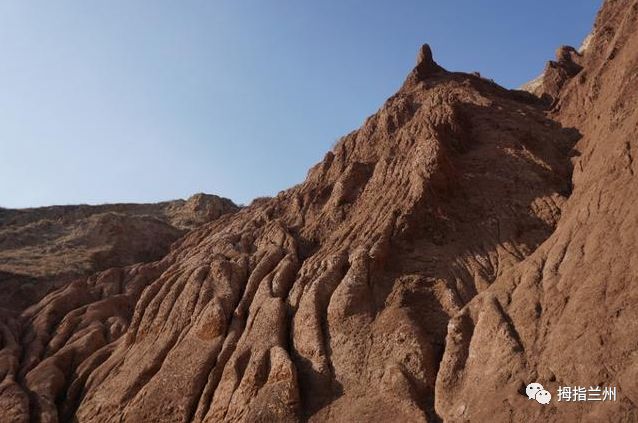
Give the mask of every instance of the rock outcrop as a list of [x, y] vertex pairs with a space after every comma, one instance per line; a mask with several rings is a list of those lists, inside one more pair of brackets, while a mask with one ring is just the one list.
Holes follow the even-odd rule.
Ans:
[[[346, 136], [310, 171], [304, 183], [188, 232], [160, 260], [107, 270], [76, 281], [51, 293], [19, 315], [0, 316], [0, 417], [7, 421], [150, 422], [288, 421], [365, 421], [478, 422], [537, 421], [636, 421], [637, 259], [634, 249], [638, 216], [633, 207], [638, 194], [634, 177], [637, 124], [638, 26], [636, 0], [606, 1], [597, 21], [590, 47], [575, 59], [572, 49], [561, 49], [565, 74], [553, 88], [552, 106], [526, 92], [510, 91], [473, 74], [448, 72], [434, 62], [429, 46], [420, 49], [416, 66], [397, 93], [357, 130]], [[553, 390], [560, 385], [618, 385], [619, 399], [614, 403], [529, 405], [524, 386], [534, 380]]]
[[0, 306], [18, 311], [35, 302], [55, 286], [60, 286], [76, 278], [110, 268], [157, 260], [165, 256], [169, 250], [171, 244], [188, 231], [239, 209], [230, 200], [207, 194], [197, 194], [186, 200], [178, 200], [154, 204], [126, 204], [59, 206], [15, 210], [9, 209], [0, 209], [0, 283], [3, 293], [0, 297]]
[[14, 380], [12, 402], [24, 404], [24, 415], [43, 420], [74, 417], [81, 421], [180, 421], [340, 419], [392, 418], [424, 421], [434, 417], [434, 394], [438, 363], [443, 353], [448, 320], [496, 278], [534, 251], [553, 231], [571, 187], [569, 154], [576, 134], [549, 120], [536, 102], [473, 75], [446, 72], [432, 61], [427, 47], [422, 48], [418, 65], [398, 93], [357, 131], [345, 137], [309, 174], [304, 184], [188, 233], [161, 262], [106, 272], [75, 283], [48, 296], [20, 316], [20, 355], [14, 355], [14, 369], [5, 373]]
[[[598, 16], [589, 46], [580, 59], [582, 69], [571, 79], [565, 80], [556, 94], [556, 103], [548, 116], [568, 127], [577, 127], [583, 136], [574, 148], [573, 192], [562, 208], [562, 216], [554, 232], [532, 255], [497, 278], [488, 290], [476, 296], [449, 324], [446, 349], [437, 380], [436, 410], [444, 421], [483, 421], [638, 422], [638, 355], [638, 254], [635, 247], [638, 241], [638, 187], [634, 158], [637, 153], [638, 113], [638, 2], [627, 0], [606, 1]], [[605, 402], [554, 403], [548, 406], [532, 407], [521, 393], [529, 382], [538, 382], [555, 395], [559, 386], [605, 386], [618, 388], [618, 401]]]
[[522, 86], [521, 89], [529, 92], [541, 98], [550, 104], [558, 100], [563, 85], [581, 71], [582, 67], [580, 64], [583, 54], [570, 46], [561, 46], [556, 52], [556, 61], [549, 61], [546, 66], [541, 76]]

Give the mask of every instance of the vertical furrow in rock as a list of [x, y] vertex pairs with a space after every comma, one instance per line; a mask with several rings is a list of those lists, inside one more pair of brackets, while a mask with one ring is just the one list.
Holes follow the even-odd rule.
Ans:
[[[454, 422], [479, 414], [483, 404], [466, 381], [483, 380], [490, 396], [501, 383], [515, 391], [535, 371], [533, 353], [543, 353], [542, 343], [554, 335], [527, 327], [525, 319], [547, 320], [547, 315], [572, 306], [543, 303], [576, 285], [573, 279], [544, 282], [541, 275], [571, 273], [573, 256], [558, 246], [559, 259], [538, 248], [562, 224], [575, 135], [545, 115], [544, 103], [528, 94], [510, 91], [476, 75], [447, 71], [435, 63], [427, 44], [419, 52], [417, 64], [398, 91], [360, 129], [343, 137], [301, 184], [185, 234], [161, 261], [83, 279], [51, 294], [24, 314], [27, 326], [18, 349], [12, 343], [12, 328], [3, 332], [0, 369], [12, 394], [1, 402], [53, 420], [61, 416], [78, 422], [359, 421], [439, 421], [439, 416]], [[616, 290], [606, 290], [606, 311], [624, 314]], [[534, 261], [529, 272], [517, 274], [519, 263], [531, 255]], [[585, 243], [580, 248], [583, 257], [599, 254], [600, 249]], [[610, 275], [624, 260], [607, 260]], [[570, 250], [574, 239], [562, 239], [558, 244]], [[531, 294], [537, 300], [513, 309]], [[26, 381], [11, 379], [16, 372], [27, 375]], [[25, 357], [17, 367], [13, 361], [18, 353]], [[634, 239], [627, 234], [622, 240], [625, 247]], [[28, 402], [24, 394], [30, 391], [36, 404]], [[509, 390], [506, 404], [516, 401]], [[611, 214], [609, 218], [624, 222], [621, 216]], [[505, 290], [505, 280], [517, 282]], [[612, 334], [599, 333], [609, 343]], [[589, 286], [576, 294], [586, 296]]]

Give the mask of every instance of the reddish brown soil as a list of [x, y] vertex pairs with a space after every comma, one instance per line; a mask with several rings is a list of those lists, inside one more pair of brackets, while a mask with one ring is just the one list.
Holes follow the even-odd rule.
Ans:
[[101, 270], [160, 259], [168, 253], [170, 245], [189, 230], [214, 220], [224, 214], [237, 211], [238, 207], [229, 200], [212, 195], [197, 194], [186, 200], [178, 200], [154, 204], [114, 204], [95, 206], [57, 206], [18, 210], [0, 209], [0, 299], [0, 308], [20, 310], [35, 302], [55, 287], [59, 287], [78, 276], [87, 276]]
[[[589, 46], [581, 55], [570, 54], [582, 69], [570, 79], [557, 66], [548, 68], [552, 74], [544, 89], [555, 101], [549, 117], [565, 126], [578, 128], [582, 135], [574, 150], [573, 192], [562, 208], [562, 216], [555, 231], [532, 255], [497, 278], [490, 289], [474, 298], [466, 308], [451, 320], [447, 337], [447, 345], [437, 380], [436, 410], [445, 421], [491, 421], [638, 422], [638, 246], [638, 184], [635, 177], [638, 127], [638, 2], [634, 0], [606, 1], [598, 16]], [[532, 407], [520, 393], [529, 381], [538, 381], [555, 394], [558, 386], [617, 386], [618, 402], [585, 402]]]
[[[76, 281], [46, 296], [19, 316], [3, 315], [0, 321], [0, 416], [7, 421], [151, 422], [284, 421], [430, 421], [462, 422], [555, 421], [637, 421], [638, 392], [638, 290], [636, 246], [638, 189], [634, 179], [638, 112], [638, 0], [607, 1], [598, 17], [589, 48], [581, 54], [562, 48], [556, 65], [548, 67], [538, 98], [522, 91], [509, 91], [475, 75], [447, 72], [434, 62], [426, 45], [402, 87], [360, 129], [344, 137], [309, 174], [304, 183], [187, 233], [160, 261], [109, 270]], [[618, 402], [583, 404], [531, 404], [524, 393], [526, 383], [538, 381], [554, 392], [558, 385], [616, 385]]]

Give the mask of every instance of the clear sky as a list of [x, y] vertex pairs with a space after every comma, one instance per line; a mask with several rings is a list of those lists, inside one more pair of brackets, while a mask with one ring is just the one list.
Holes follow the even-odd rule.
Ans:
[[217, 193], [244, 204], [257, 196], [270, 195], [304, 180], [308, 168], [320, 160], [336, 139], [359, 126], [398, 88], [413, 65], [419, 45], [428, 41], [439, 64], [451, 70], [477, 71], [507, 87], [516, 87], [537, 75], [560, 44], [578, 45], [591, 28], [600, 0], [480, 0], [393, 1], [347, 0], [313, 1], [255, 0], [39, 1], [8, 0], [0, 2], [0, 207], [22, 207], [71, 203], [148, 202], [187, 197], [196, 192]]

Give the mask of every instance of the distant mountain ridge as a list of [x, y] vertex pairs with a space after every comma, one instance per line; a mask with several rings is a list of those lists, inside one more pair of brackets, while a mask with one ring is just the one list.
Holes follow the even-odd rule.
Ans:
[[167, 253], [171, 244], [189, 230], [214, 220], [227, 213], [235, 213], [239, 208], [230, 200], [209, 194], [195, 194], [187, 200], [177, 200], [152, 204], [123, 204], [54, 206], [25, 209], [0, 209], [0, 286], [4, 292], [0, 299], [0, 307], [20, 308], [35, 300], [52, 286], [105, 269], [161, 259]]

